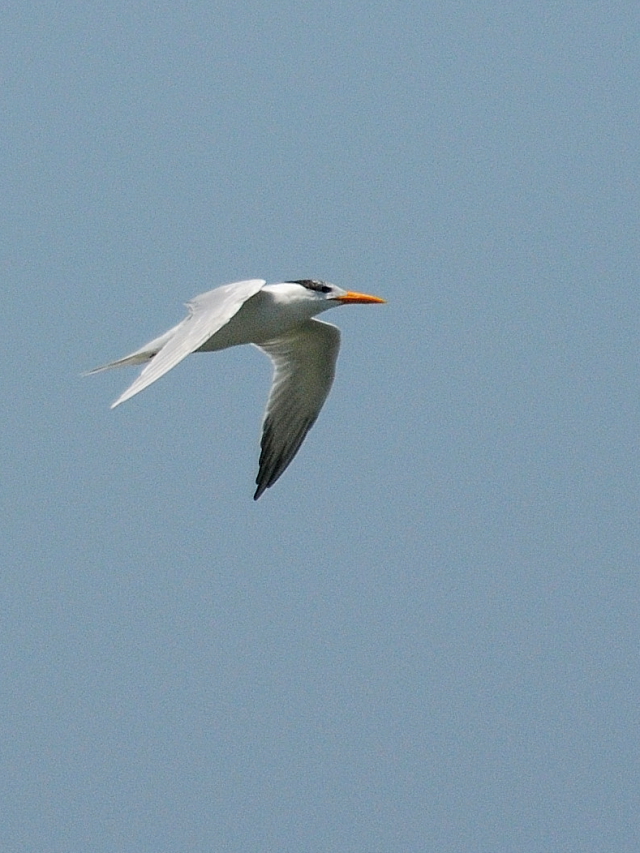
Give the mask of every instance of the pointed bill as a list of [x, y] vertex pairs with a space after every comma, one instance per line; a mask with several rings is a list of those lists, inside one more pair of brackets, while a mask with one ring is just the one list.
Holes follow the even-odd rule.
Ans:
[[336, 301], [337, 301], [343, 304], [358, 303], [376, 303], [378, 304], [387, 302], [386, 300], [378, 297], [357, 292], [348, 291], [345, 295], [336, 297]]

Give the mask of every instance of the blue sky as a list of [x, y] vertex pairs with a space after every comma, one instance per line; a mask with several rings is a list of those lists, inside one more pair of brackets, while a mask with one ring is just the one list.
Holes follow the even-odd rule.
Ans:
[[[291, 851], [365, 853], [636, 850], [639, 681], [638, 252], [638, 4], [572, 3], [130, 3], [4, 3], [1, 19], [3, 352], [1, 536], [2, 589], [1, 846], [5, 851]], [[337, 378], [326, 406], [290, 470], [256, 505], [252, 500], [261, 418], [270, 380], [270, 363], [250, 347], [194, 357], [114, 413], [108, 407], [136, 374], [128, 370], [82, 379], [81, 371], [127, 353], [183, 317], [183, 301], [222, 283], [249, 277], [277, 280], [312, 277], [388, 298], [387, 306], [345, 308], [326, 316], [344, 332]]]

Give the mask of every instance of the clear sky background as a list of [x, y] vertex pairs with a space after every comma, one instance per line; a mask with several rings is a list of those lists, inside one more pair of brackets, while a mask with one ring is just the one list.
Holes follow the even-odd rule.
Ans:
[[[207, 853], [431, 853], [624, 853], [640, 849], [638, 764], [640, 748], [639, 208], [639, 7], [637, 2], [284, 2], [14, 2], [0, 10], [2, 289], [0, 848], [9, 853]], [[388, 305], [341, 308], [326, 316], [344, 331], [337, 381], [318, 422], [285, 477], [256, 504], [252, 499], [261, 418], [270, 380], [270, 362], [250, 347], [190, 358], [155, 386], [112, 413], [108, 406], [136, 376], [131, 369], [82, 379], [81, 371], [125, 354], [183, 318], [183, 301], [220, 284], [247, 277], [281, 280], [311, 276], [388, 298]]]

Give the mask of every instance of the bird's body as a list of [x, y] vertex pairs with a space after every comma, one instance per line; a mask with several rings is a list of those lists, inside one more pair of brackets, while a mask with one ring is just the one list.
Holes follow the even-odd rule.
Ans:
[[113, 408], [143, 390], [193, 352], [210, 352], [244, 344], [254, 344], [270, 357], [275, 367], [273, 382], [263, 422], [262, 447], [255, 500], [276, 481], [292, 460], [318, 415], [332, 385], [340, 340], [339, 330], [333, 325], [314, 319], [317, 314], [341, 304], [385, 302], [380, 298], [346, 291], [322, 281], [302, 280], [267, 285], [264, 280], [253, 279], [225, 285], [198, 296], [188, 303], [189, 314], [182, 322], [128, 356], [95, 369], [91, 373], [120, 366], [146, 364], [137, 379], [114, 403]]

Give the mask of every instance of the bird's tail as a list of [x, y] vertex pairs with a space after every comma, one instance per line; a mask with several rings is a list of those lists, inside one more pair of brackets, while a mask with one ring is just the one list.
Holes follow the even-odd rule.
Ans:
[[84, 372], [82, 375], [86, 376], [119, 367], [128, 366], [133, 366], [145, 363], [156, 355], [157, 351], [156, 352], [140, 354], [133, 354], [94, 368]]
[[151, 360], [173, 336], [176, 330], [177, 326], [171, 329], [162, 335], [146, 344], [142, 347], [126, 356], [87, 371], [83, 375], [85, 376], [120, 367], [141, 365]]

